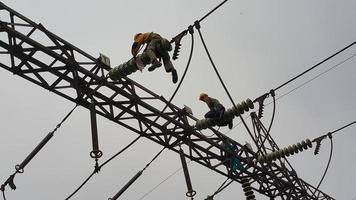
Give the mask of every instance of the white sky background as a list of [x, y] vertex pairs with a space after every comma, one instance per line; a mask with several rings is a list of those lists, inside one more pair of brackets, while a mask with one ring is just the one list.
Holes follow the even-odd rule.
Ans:
[[[303, 1], [273, 1], [230, 1], [202, 22], [201, 30], [218, 69], [236, 103], [249, 98], [253, 99], [274, 88], [356, 40], [356, 1], [351, 0], [335, 1], [327, 0]], [[31, 0], [1, 1], [33, 21], [43, 24], [47, 29], [95, 57], [101, 52], [110, 57], [112, 65], [118, 65], [130, 58], [130, 49], [135, 32], [154, 31], [169, 39], [178, 34], [221, 2], [201, 0], [104, 1], [65, 0], [59, 1]], [[307, 138], [311, 139], [336, 129], [356, 119], [356, 108], [354, 87], [356, 83], [356, 59], [352, 59], [278, 101], [276, 115], [271, 134], [280, 147], [296, 143]], [[75, 104], [2, 69], [0, 73], [1, 110], [0, 169], [1, 184], [13, 173], [15, 164], [19, 164]], [[58, 131], [49, 143], [25, 168], [25, 173], [15, 176], [16, 192], [7, 188], [6, 195], [9, 200], [28, 199], [65, 199], [93, 170], [94, 161], [90, 158], [91, 140], [89, 111], [80, 107]], [[104, 167], [73, 199], [105, 199], [111, 197], [161, 149], [159, 145], [143, 138], [131, 148]], [[189, 105], [198, 119], [207, 111], [207, 106], [197, 100], [199, 93], [203, 91], [220, 100], [227, 108], [232, 106], [209, 62], [196, 32], [194, 54], [190, 68], [181, 88], [173, 102], [178, 106]], [[334, 135], [334, 155], [327, 175], [320, 189], [336, 199], [352, 199], [356, 197], [355, 153], [356, 127], [352, 126]], [[166, 150], [120, 198], [137, 200], [181, 166], [178, 154]], [[325, 168], [330, 150], [329, 140], [324, 140], [318, 157], [313, 155], [313, 150], [305, 151], [289, 158], [299, 176], [309, 183], [316, 186]], [[100, 147], [105, 155], [99, 160], [104, 161], [132, 141], [137, 135], [99, 116], [98, 122]], [[218, 188], [226, 178], [196, 163], [189, 164], [193, 187], [197, 192], [195, 199], [203, 199]], [[172, 84], [170, 75], [161, 68], [150, 73], [146, 70], [142, 73], [138, 72], [129, 77], [156, 93], [169, 98], [176, 85]], [[143, 199], [149, 200], [164, 199], [178, 200], [185, 199], [186, 187], [183, 173], [179, 172]], [[356, 53], [356, 47], [353, 47], [294, 82], [277, 91], [277, 98], [290, 90]], [[181, 57], [174, 64], [181, 78], [189, 54], [190, 46], [190, 36], [186, 36], [183, 40]], [[234, 183], [214, 199], [244, 199], [241, 185]], [[251, 141], [243, 126], [238, 126], [227, 135], [240, 143]], [[271, 114], [271, 105], [266, 110], [264, 121], [268, 125]], [[257, 199], [269, 199], [260, 195], [255, 192]], [[229, 130], [224, 127], [219, 130], [224, 133]], [[235, 117], [235, 125], [239, 122]]]

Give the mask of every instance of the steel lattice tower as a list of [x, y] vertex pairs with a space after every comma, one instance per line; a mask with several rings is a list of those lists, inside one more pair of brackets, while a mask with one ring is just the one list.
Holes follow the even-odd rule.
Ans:
[[[298, 177], [296, 173], [286, 160], [282, 160], [268, 164], [253, 162], [257, 155], [249, 149], [212, 128], [208, 130], [215, 136], [208, 138], [192, 128], [191, 124], [195, 124], [197, 119], [187, 113], [182, 109], [168, 102], [165, 98], [154, 93], [129, 78], [124, 78], [116, 82], [108, 81], [104, 78], [111, 68], [99, 59], [88, 54], [47, 30], [43, 25], [34, 22], [0, 2], [0, 66], [5, 69], [35, 84], [86, 108], [90, 109], [91, 100], [95, 105], [96, 113], [179, 154], [179, 145], [186, 150], [185, 156], [190, 159], [220, 174], [240, 183], [242, 179], [247, 177], [252, 180], [252, 188], [256, 191], [273, 199], [334, 199], [318, 189], [313, 195], [315, 188]], [[266, 145], [274, 149], [278, 149], [272, 138], [265, 130], [262, 123], [256, 118], [252, 117], [254, 124], [258, 130], [254, 141], [259, 144], [261, 149], [265, 149]], [[232, 156], [242, 160], [243, 171], [232, 171], [229, 161]], [[233, 156], [229, 152], [228, 145], [235, 145], [238, 149]], [[168, 104], [168, 109], [162, 113], [158, 108], [162, 108]]]

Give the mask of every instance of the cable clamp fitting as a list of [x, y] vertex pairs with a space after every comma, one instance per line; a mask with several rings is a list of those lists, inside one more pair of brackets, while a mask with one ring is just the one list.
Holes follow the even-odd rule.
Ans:
[[198, 20], [194, 22], [194, 27], [195, 25], [196, 29], [200, 29], [201, 28], [200, 23]]

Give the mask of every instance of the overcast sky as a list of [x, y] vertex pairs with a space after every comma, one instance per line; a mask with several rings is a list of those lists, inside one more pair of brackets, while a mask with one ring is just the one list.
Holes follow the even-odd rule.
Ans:
[[[281, 84], [356, 40], [356, 0], [333, 1], [329, 0], [304, 0], [238, 1], [234, 0], [227, 3], [202, 22], [201, 29], [213, 59], [232, 96], [237, 103], [248, 98], [254, 99]], [[135, 33], [154, 31], [169, 39], [178, 34], [221, 2], [202, 0], [157, 0], [147, 1], [109, 0], [105, 1], [63, 0], [59, 1], [37, 0], [1, 0], [7, 5], [34, 21], [42, 24], [50, 31], [95, 57], [101, 52], [110, 57], [113, 67], [130, 59], [130, 48]], [[276, 115], [271, 134], [280, 148], [307, 139], [312, 139], [356, 120], [355, 88], [356, 80], [356, 59], [352, 58], [302, 87], [277, 101]], [[50, 142], [25, 168], [25, 172], [15, 177], [16, 191], [6, 190], [7, 200], [34, 199], [47, 199], [58, 200], [65, 199], [93, 170], [94, 161], [90, 158], [91, 144], [90, 119], [88, 111], [80, 106], [58, 131]], [[14, 166], [20, 163], [75, 104], [0, 68], [0, 83], [1, 101], [0, 178], [1, 185], [14, 171]], [[106, 199], [111, 197], [161, 149], [160, 145], [143, 138], [127, 151], [104, 167], [73, 199]], [[148, 200], [166, 199], [177, 200], [185, 199], [186, 187], [183, 172], [179, 172], [151, 192], [147, 193], [181, 166], [178, 154], [166, 150], [124, 194], [121, 199], [137, 200], [146, 195], [143, 199]], [[173, 103], [178, 106], [189, 105], [193, 110], [195, 117], [201, 118], [207, 110], [206, 105], [198, 101], [199, 92], [205, 92], [218, 99], [228, 107], [232, 105], [223, 89], [207, 57], [196, 32], [194, 54], [189, 71]], [[333, 157], [327, 176], [319, 189], [337, 199], [356, 199], [355, 153], [356, 127], [352, 126], [335, 134]], [[313, 150], [306, 151], [288, 158], [301, 179], [315, 186], [319, 181], [325, 168], [330, 150], [330, 140], [324, 140], [319, 155], [313, 156]], [[104, 153], [101, 161], [105, 160], [131, 142], [138, 135], [99, 116], [98, 122], [100, 147]], [[226, 178], [192, 161], [189, 166], [193, 187], [197, 192], [195, 199], [203, 199], [218, 188]], [[171, 81], [171, 77], [161, 68], [151, 73], [146, 70], [130, 75], [131, 78], [157, 94], [169, 98], [176, 86]], [[356, 47], [353, 47], [276, 92], [279, 97], [355, 54]], [[234, 183], [214, 198], [219, 200], [244, 198], [241, 185]], [[219, 130], [241, 144], [251, 140], [244, 127], [238, 126], [229, 132], [225, 126]], [[190, 37], [183, 39], [181, 56], [174, 64], [181, 78], [190, 50]], [[268, 106], [263, 122], [269, 124], [272, 106]], [[267, 199], [255, 192], [258, 199]], [[235, 124], [240, 123], [235, 117]]]

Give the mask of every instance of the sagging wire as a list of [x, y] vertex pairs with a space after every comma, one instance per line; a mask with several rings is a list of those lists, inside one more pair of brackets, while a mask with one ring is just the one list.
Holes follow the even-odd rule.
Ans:
[[[176, 174], [181, 170], [182, 170], [182, 167], [180, 167], [177, 169], [172, 173], [164, 179], [154, 187], [143, 195], [144, 196], [142, 196], [137, 200], [141, 200], [143, 199], [148, 195], [151, 193], [161, 185]], [[192, 161], [190, 160], [186, 163], [188, 164]]]
[[[319, 188], [325, 177], [331, 162], [333, 151], [333, 143], [332, 136], [333, 134], [342, 130], [356, 123], [356, 121], [354, 121], [341, 127], [335, 130], [317, 138], [312, 141], [318, 142], [316, 143], [320, 145], [319, 146], [318, 148], [320, 149], [321, 141], [327, 137], [330, 139], [330, 153], [327, 165], [321, 179], [318, 184], [317, 188], [314, 190], [313, 195], [314, 195]], [[317, 152], [315, 149], [314, 155], [316, 151]]]
[[[26, 166], [49, 141], [54, 135], [54, 134], [69, 117], [79, 105], [79, 103], [76, 103], [76, 104], [65, 116], [56, 126], [53, 130], [46, 135], [41, 141], [33, 150], [22, 162], [22, 163], [15, 166], [16, 171], [11, 175], [9, 177], [5, 182], [5, 183], [1, 185], [0, 189], [3, 193], [3, 196], [5, 200], [5, 189], [6, 185], [9, 185], [11, 189], [15, 190], [16, 189], [16, 185], [14, 183], [14, 178], [17, 173], [23, 173]], [[96, 90], [97, 89], [103, 85], [104, 83], [105, 82], [101, 81], [100, 82], [93, 91], [90, 92], [83, 100], [87, 100]], [[109, 77], [105, 77], [103, 80], [107, 81], [105, 80]], [[87, 84], [90, 85], [90, 82]], [[81, 94], [84, 95], [86, 94]]]
[[322, 140], [328, 137], [330, 140], [331, 150], [330, 148], [330, 153], [327, 165], [321, 179], [318, 184], [312, 195], [313, 196], [318, 190], [325, 177], [330, 165], [332, 157], [333, 151], [333, 144], [332, 135], [337, 132], [352, 125], [356, 123], [356, 121], [354, 121], [344, 126], [326, 134], [316, 138], [311, 141], [308, 139], [299, 143], [291, 145], [283, 149], [270, 153], [262, 155], [259, 155], [255, 161], [255, 162], [266, 163], [270, 163], [278, 159], [287, 157], [298, 153], [309, 148], [312, 148], [312, 144], [313, 142], [317, 143], [316, 150], [315, 148], [314, 154], [316, 155], [319, 151], [321, 143]]
[[356, 44], [356, 40], [355, 42], [353, 42], [347, 46], [330, 56], [316, 64], [300, 74], [289, 80], [279, 86], [274, 89], [275, 91], [278, 90], [288, 84], [305, 74], [310, 71], [319, 66], [325, 62], [329, 60], [337, 55], [351, 47]]
[[146, 133], [151, 127], [153, 123], [155, 123], [160, 117], [163, 113], [168, 107], [171, 102], [174, 98], [178, 91], [181, 86], [182, 83], [186, 75], [190, 65], [191, 60], [193, 55], [194, 43], [194, 30], [192, 26], [190, 26], [189, 25], [188, 30], [191, 35], [191, 48], [189, 57], [184, 71], [182, 77], [175, 90], [168, 101], [167, 101], [165, 106], [161, 111], [159, 115], [154, 119], [152, 124], [144, 130], [143, 133]]
[[147, 163], [145, 167], [137, 173], [135, 175], [124, 187], [120, 189], [121, 190], [117, 192], [113, 197], [108, 199], [109, 200], [115, 200], [117, 199], [130, 187], [142, 174], [149, 166], [163, 151], [166, 147], [165, 147], [157, 153], [152, 159], [149, 163]]
[[[325, 177], [330, 165], [333, 153], [333, 144], [332, 135], [333, 134], [329, 133], [327, 135], [330, 140], [330, 152], [328, 162], [323, 174], [322, 177], [312, 195], [313, 197], [314, 195], [318, 190]], [[316, 144], [319, 144], [319, 149], [320, 147], [321, 141], [318, 143]]]
[[[267, 103], [265, 106], [268, 106], [272, 103], [275, 105], [276, 101], [288, 95], [297, 89], [303, 86], [322, 75], [328, 72], [332, 69], [337, 67], [342, 64], [354, 57], [356, 56], [356, 54], [353, 55], [345, 60], [337, 64], [325, 71], [319, 74], [310, 80], [295, 88], [288, 92], [282, 95], [277, 98], [273, 98], [273, 102]], [[181, 167], [180, 167], [154, 187], [140, 198], [137, 200], [141, 200], [151, 193], [161, 185], [173, 176], [183, 168]], [[345, 50], [351, 46], [355, 44], [355, 42], [350, 45], [346, 47], [342, 50], [341, 51]], [[241, 124], [243, 122], [241, 121], [233, 127], [233, 129], [235, 128]], [[274, 117], [273, 116], [270, 125], [268, 129], [269, 130], [271, 129], [271, 125], [273, 122]], [[231, 129], [227, 131], [226, 132], [225, 134], [228, 134], [232, 129]], [[243, 119], [245, 120], [250, 117], [248, 116], [247, 116]], [[280, 87], [276, 87], [276, 89], [280, 89], [281, 87], [280, 85]], [[321, 64], [322, 63], [315, 65], [316, 66]], [[286, 85], [285, 83], [282, 87]], [[274, 110], [273, 114], [275, 112], [275, 108]], [[302, 73], [305, 74], [306, 72]], [[299, 74], [298, 79], [300, 76]], [[330, 56], [329, 60], [331, 58]], [[336, 52], [339, 53], [341, 52]]]
[[[193, 25], [191, 25], [188, 27], [189, 28], [182, 31], [182, 32], [173, 38], [172, 39], [170, 42], [171, 43], [175, 42], [175, 46], [172, 58], [174, 60], [178, 59], [179, 54], [181, 45], [181, 39], [186, 35], [188, 31], [190, 31], [189, 29], [193, 27]], [[213, 9], [210, 11], [200, 19], [198, 21], [199, 23], [203, 21], [205, 19], [211, 14], [214, 12], [229, 0], [225, 0], [222, 2]]]
[[[171, 97], [166, 105], [161, 111], [162, 114], [168, 107], [168, 104], [172, 101], [179, 89], [187, 73], [192, 58], [194, 46], [194, 34], [193, 36], [194, 31], [192, 26], [191, 25], [188, 29], [188, 30], [191, 35], [191, 46], [190, 53], [184, 72], [181, 79]], [[126, 147], [115, 155], [106, 161], [101, 165], [100, 166], [96, 166], [92, 174], [89, 175], [87, 179], [85, 179], [83, 183], [70, 195], [66, 198], [66, 200], [70, 199], [73, 196], [88, 182], [93, 175], [99, 171], [102, 167], [113, 159], [125, 150], [140, 138], [142, 136], [140, 136], [138, 137]], [[160, 114], [159, 117], [158, 115], [153, 122], [156, 122], [159, 118]], [[150, 127], [149, 128], [148, 126], [144, 132], [145, 133], [148, 131]]]
[[[354, 54], [352, 55], [338, 63], [334, 65], [328, 69], [318, 74], [312, 78], [301, 84], [289, 91], [281, 95], [276, 98], [274, 96], [273, 101], [264, 104], [264, 99], [266, 99], [272, 91], [274, 92], [274, 90], [269, 91], [271, 92], [269, 93], [267, 93], [255, 99], [254, 102], [259, 102], [260, 105], [258, 113], [260, 113], [257, 115], [262, 117], [263, 115], [263, 111], [265, 107], [271, 105], [269, 104], [274, 104], [273, 113], [275, 112], [275, 105], [277, 101], [292, 93], [293, 92], [309, 83], [337, 67], [341, 66], [341, 65], [350, 60], [356, 56], [356, 54]], [[233, 129], [240, 125], [243, 122], [240, 122], [235, 125], [234, 125]], [[232, 129], [229, 129], [225, 134], [229, 133]], [[250, 117], [248, 116], [244, 118], [245, 120]], [[265, 105], [263, 106], [261, 108], [261, 105]], [[272, 114], [272, 119], [274, 118]], [[270, 126], [272, 124], [271, 122]]]
[[273, 160], [279, 159], [279, 158], [287, 156], [292, 155], [295, 153], [301, 152], [304, 149], [312, 148], [312, 143], [317, 143], [314, 153], [314, 155], [317, 155], [319, 151], [321, 145], [321, 141], [328, 137], [332, 140], [332, 134], [333, 134], [356, 123], [356, 121], [354, 121], [340, 128], [321, 136], [314, 139], [312, 141], [308, 139], [304, 140], [303, 141], [296, 144], [291, 145], [283, 149], [267, 154], [258, 156], [257, 160], [255, 161], [260, 162], [270, 162]]
[[91, 178], [94, 174], [99, 173], [99, 172], [102, 168], [104, 166], [116, 157], [133, 145], [141, 136], [139, 136], [136, 138], [126, 146], [117, 153], [111, 157], [99, 166], [95, 166], [94, 170], [84, 181], [75, 191], [68, 196], [65, 200], [68, 200], [76, 194]]
[[[199, 21], [196, 21], [195, 23], [195, 27], [198, 31], [200, 38], [210, 62], [214, 69], [223, 87], [231, 102], [234, 108], [237, 109], [237, 107], [227, 88], [218, 71], [216, 66], [215, 65], [206, 44], [202, 34], [200, 30], [200, 26], [201, 28]], [[241, 121], [244, 125], [251, 138], [254, 138], [251, 131], [244, 120], [244, 119], [240, 114], [239, 116]], [[255, 140], [254, 140], [255, 143], [257, 147], [257, 144]]]
[[[281, 95], [277, 98], [275, 99], [278, 100], [286, 96], [300, 88], [309, 83], [317, 78], [318, 78], [326, 73], [343, 64], [356, 56], [356, 54], [354, 54], [352, 55], [338, 63], [334, 65], [328, 69], [320, 73], [309, 80], [301, 84], [289, 91]], [[266, 107], [268, 105], [267, 103]]]
[[3, 199], [6, 200], [6, 198], [4, 190], [2, 190]]
[[16, 185], [14, 183], [14, 178], [16, 174], [20, 173], [24, 173], [24, 169], [27, 165], [37, 154], [49, 141], [54, 135], [54, 134], [69, 117], [77, 107], [78, 105], [77, 103], [65, 116], [56, 126], [53, 130], [46, 135], [41, 141], [25, 159], [19, 164], [15, 166], [16, 171], [11, 175], [9, 177], [1, 186], [0, 189], [1, 190], [3, 194], [3, 198], [6, 199], [5, 196], [5, 188], [8, 184], [12, 190], [15, 190], [16, 189]]

